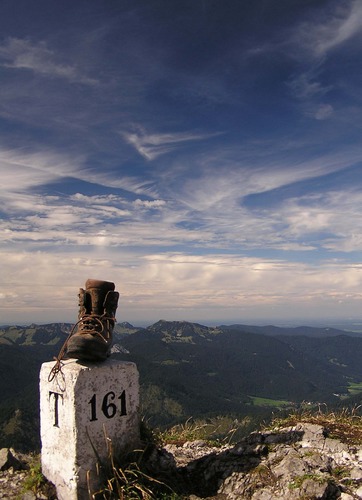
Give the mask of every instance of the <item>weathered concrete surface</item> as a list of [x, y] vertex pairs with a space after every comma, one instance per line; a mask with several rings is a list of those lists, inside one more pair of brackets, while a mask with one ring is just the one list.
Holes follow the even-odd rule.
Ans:
[[50, 383], [48, 378], [54, 362], [43, 363], [40, 374], [40, 401], [42, 458], [42, 471], [46, 478], [56, 486], [59, 500], [79, 500], [89, 498], [89, 491], [96, 491], [102, 477], [97, 471], [99, 463], [107, 462], [110, 442], [116, 454], [137, 446], [139, 439], [139, 390], [138, 371], [134, 363], [109, 359], [101, 363], [91, 363], [72, 360], [65, 361], [62, 369]]

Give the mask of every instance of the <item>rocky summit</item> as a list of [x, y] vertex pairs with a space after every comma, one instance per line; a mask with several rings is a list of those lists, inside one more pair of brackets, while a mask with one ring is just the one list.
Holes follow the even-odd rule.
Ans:
[[[247, 499], [255, 500], [328, 499], [352, 500], [362, 498], [362, 446], [331, 437], [328, 429], [322, 425], [300, 422], [295, 425], [272, 430], [254, 432], [235, 445], [225, 445], [221, 447], [212, 447], [203, 440], [167, 445], [163, 447], [152, 446], [143, 454], [144, 460], [142, 467], [148, 476], [169, 486], [170, 498], [191, 500], [204, 499], [226, 500]], [[21, 498], [25, 499], [48, 498], [57, 499], [50, 485], [42, 484], [41, 492], [25, 492], [21, 485], [26, 481], [29, 467], [24, 463], [24, 456], [21, 460], [8, 450], [1, 450], [0, 498]]]
[[308, 423], [300, 423], [293, 426], [282, 428], [275, 431], [255, 432], [234, 446], [219, 448], [210, 448], [202, 441], [186, 443], [181, 446], [168, 445], [162, 450], [155, 451], [150, 458], [161, 479], [172, 478], [172, 488], [183, 497], [195, 500], [201, 498], [228, 500], [244, 499], [259, 500], [284, 499], [333, 499], [350, 500], [362, 497], [362, 446], [345, 443], [340, 440], [329, 437], [328, 430], [324, 426]]
[[9, 448], [2, 448], [0, 451], [0, 499], [15, 500], [56, 500], [56, 493], [53, 485], [44, 480], [41, 475], [39, 461], [37, 467], [34, 467], [34, 462], [35, 456], [31, 454], [21, 454]]

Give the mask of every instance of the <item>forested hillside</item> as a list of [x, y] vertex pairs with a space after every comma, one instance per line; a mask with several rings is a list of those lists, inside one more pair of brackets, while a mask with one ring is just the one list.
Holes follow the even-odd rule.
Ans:
[[[362, 389], [362, 337], [345, 331], [332, 330], [330, 337], [326, 336], [327, 329], [302, 328], [293, 330], [274, 327], [250, 327], [243, 325], [222, 326], [213, 328], [193, 323], [160, 321], [146, 328], [138, 328], [126, 323], [118, 324], [114, 335], [113, 358], [136, 362], [140, 373], [142, 414], [152, 425], [166, 425], [184, 421], [190, 417], [205, 417], [219, 415], [232, 415], [239, 419], [248, 416], [255, 419], [266, 418], [270, 413], [304, 404], [311, 405], [325, 403], [331, 408], [342, 403], [347, 405], [351, 396], [356, 404]], [[71, 328], [68, 323], [23, 327], [3, 327], [0, 331], [0, 446], [12, 445], [25, 449], [33, 449], [39, 446], [38, 431], [38, 379], [41, 362], [52, 360], [58, 353]]]

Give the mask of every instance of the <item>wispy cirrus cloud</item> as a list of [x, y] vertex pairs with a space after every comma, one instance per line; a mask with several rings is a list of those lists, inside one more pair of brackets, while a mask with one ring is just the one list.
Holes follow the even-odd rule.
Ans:
[[322, 70], [319, 63], [315, 67], [313, 63], [309, 70], [296, 75], [295, 75], [287, 82], [287, 86], [291, 94], [300, 104], [305, 115], [316, 119], [317, 120], [325, 120], [332, 117], [334, 113], [334, 108], [328, 101], [328, 93], [334, 88], [330, 85], [323, 85], [320, 80]]
[[130, 145], [134, 147], [139, 154], [148, 160], [153, 160], [160, 156], [168, 153], [176, 149], [182, 145], [190, 142], [208, 139], [220, 134], [183, 132], [165, 133], [148, 133], [141, 127], [137, 127], [136, 132], [122, 132], [121, 135]]
[[331, 50], [337, 47], [351, 39], [356, 35], [362, 33], [362, 5], [360, 0], [355, 0], [344, 6], [337, 6], [334, 16], [329, 19], [326, 23], [320, 24], [315, 26], [314, 32], [310, 33], [310, 41], [313, 45], [315, 54], [319, 57], [326, 55]]
[[[179, 173], [176, 168], [173, 173], [174, 188], [178, 193], [179, 199], [192, 208], [199, 211], [210, 210], [223, 200], [232, 204], [239, 203], [241, 199], [249, 195], [265, 193], [295, 183], [325, 176], [345, 169], [362, 160], [362, 151], [358, 148], [349, 148], [328, 154], [312, 157], [298, 151], [297, 156], [292, 147], [281, 153], [278, 144], [258, 144], [242, 150], [234, 148], [231, 155], [223, 150], [216, 150], [191, 162], [190, 170], [199, 172], [197, 178], [190, 175], [181, 183], [181, 177], [185, 174], [180, 165]], [[254, 148], [259, 150], [254, 152]], [[251, 157], [253, 162], [251, 166]]]
[[0, 58], [4, 61], [0, 64], [4, 67], [12, 69], [25, 69], [44, 76], [51, 77], [58, 77], [74, 83], [80, 83], [90, 85], [97, 85], [97, 80], [88, 77], [81, 72], [79, 68], [71, 64], [65, 64], [58, 61], [59, 57], [55, 52], [49, 49], [47, 43], [43, 41], [35, 42], [31, 42], [30, 40], [10, 37], [0, 46]]
[[[308, 160], [295, 162], [292, 157], [270, 161], [261, 155], [254, 166], [248, 166], [249, 153], [239, 151], [237, 160], [226, 157], [224, 151], [210, 153], [208, 157], [202, 155], [187, 167], [192, 171], [197, 171], [197, 177], [185, 177], [185, 171], [177, 163], [167, 176], [161, 176], [156, 172], [149, 182], [158, 182], [156, 196], [136, 197], [136, 184], [132, 185], [134, 196], [125, 198], [115, 194], [89, 196], [81, 192], [73, 195], [47, 196], [31, 193], [33, 186], [38, 188], [60, 175], [106, 184], [131, 188], [128, 180], [105, 178], [104, 171], [91, 177], [80, 159], [78, 165], [69, 156], [45, 155], [18, 155], [14, 152], [3, 152], [4, 185], [1, 194], [2, 209], [9, 217], [1, 223], [5, 242], [42, 242], [51, 248], [55, 245], [107, 245], [111, 247], [145, 245], [164, 247], [171, 245], [211, 248], [215, 245], [229, 250], [241, 245], [244, 249], [263, 248], [306, 251], [321, 246], [337, 249], [357, 248], [359, 240], [350, 238], [351, 227], [334, 214], [347, 212], [341, 198], [322, 196], [317, 200], [313, 197], [281, 198], [275, 207], [255, 210], [243, 201], [248, 197], [263, 194], [302, 182], [311, 181], [341, 170], [361, 160], [361, 152], [354, 150]], [[351, 217], [354, 227], [359, 228], [360, 211], [355, 209], [355, 217]], [[329, 233], [328, 237], [317, 237], [320, 231]], [[357, 207], [361, 202], [353, 195]], [[352, 199], [350, 191], [345, 196]]]
[[0, 190], [3, 194], [14, 192], [20, 192], [36, 186], [41, 186], [53, 180], [71, 176], [80, 176], [82, 171], [84, 176], [84, 156], [72, 156], [65, 153], [58, 153], [49, 149], [34, 151], [27, 151], [20, 148], [15, 149], [3, 148], [0, 147], [0, 170], [2, 180]]
[[360, 250], [362, 243], [362, 195], [358, 188], [350, 187], [339, 191], [331, 190], [321, 194], [304, 195], [297, 199], [293, 198], [286, 201], [283, 209], [284, 213], [284, 221], [287, 225], [285, 238], [314, 241], [319, 246], [329, 250], [340, 252], [351, 252]]
[[349, 0], [346, 2], [335, 2], [320, 11], [318, 16], [314, 16], [310, 19], [302, 21], [296, 28], [291, 36], [289, 49], [297, 59], [303, 60], [311, 58], [316, 62], [323, 62], [332, 50], [341, 46], [345, 43], [353, 40], [356, 35], [361, 34], [362, 28], [362, 5], [360, 0]]
[[289, 46], [286, 50], [304, 67], [303, 71], [293, 75], [287, 83], [292, 94], [299, 102], [305, 115], [312, 117], [319, 121], [332, 118], [335, 112], [335, 107], [328, 95], [331, 91], [336, 90], [336, 83], [325, 85], [324, 80], [324, 74], [333, 55], [333, 51], [349, 43], [354, 48], [359, 43], [362, 32], [362, 3], [358, 0], [354, 0], [342, 3], [337, 3], [321, 11], [322, 15], [307, 21], [303, 21], [292, 35]]
[[73, 154], [62, 153], [49, 148], [33, 150], [20, 148], [13, 149], [0, 147], [0, 171], [2, 181], [0, 187], [1, 196], [9, 199], [13, 198], [12, 193], [23, 192], [32, 188], [43, 186], [52, 181], [59, 180], [70, 177], [103, 186], [123, 189], [139, 196], [143, 194], [157, 198], [158, 194], [152, 179], [132, 177], [126, 173], [122, 175], [116, 174], [99, 169], [91, 169], [87, 167], [87, 153]]

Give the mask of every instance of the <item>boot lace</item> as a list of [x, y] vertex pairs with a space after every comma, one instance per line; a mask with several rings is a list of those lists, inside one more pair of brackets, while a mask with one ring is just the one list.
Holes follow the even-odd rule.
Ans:
[[115, 323], [115, 318], [113, 317], [106, 316], [106, 314], [101, 315], [91, 314], [85, 314], [73, 326], [58, 355], [54, 357], [55, 363], [48, 376], [48, 380], [50, 383], [59, 372], [60, 372], [63, 365], [62, 360], [63, 360], [67, 350], [67, 346], [70, 339], [77, 329], [77, 333], [82, 334], [89, 334], [97, 336], [106, 343], [110, 336], [110, 330], [111, 322]]
[[109, 321], [114, 318], [107, 317], [104, 315], [101, 316], [93, 314], [86, 314], [80, 318], [80, 320], [76, 323], [75, 327], [78, 326], [78, 334], [88, 334], [95, 335], [101, 338], [105, 343], [110, 336], [109, 331]]

